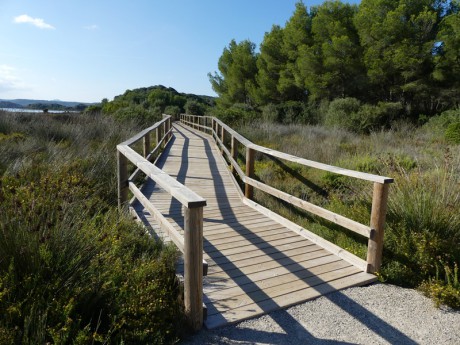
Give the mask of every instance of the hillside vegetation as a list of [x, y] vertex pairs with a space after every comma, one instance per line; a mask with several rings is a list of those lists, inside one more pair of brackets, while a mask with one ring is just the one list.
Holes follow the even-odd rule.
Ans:
[[117, 122], [112, 117], [69, 114], [54, 115], [9, 113], [0, 111], [0, 344], [159, 344], [175, 342], [184, 326], [180, 288], [175, 275], [176, 250], [155, 240], [146, 234], [144, 229], [117, 210], [116, 145], [139, 131], [142, 127], [130, 122]]
[[116, 96], [111, 102], [106, 99], [102, 100], [101, 104], [91, 106], [84, 112], [89, 113], [98, 113], [109, 114], [119, 120], [127, 120], [132, 119], [145, 121], [149, 123], [158, 121], [163, 113], [174, 115], [178, 115], [185, 112], [191, 114], [202, 115], [206, 113], [208, 109], [214, 106], [214, 98], [209, 96], [201, 96], [190, 94], [179, 93], [174, 89], [160, 85], [150, 87], [127, 90], [124, 94]]

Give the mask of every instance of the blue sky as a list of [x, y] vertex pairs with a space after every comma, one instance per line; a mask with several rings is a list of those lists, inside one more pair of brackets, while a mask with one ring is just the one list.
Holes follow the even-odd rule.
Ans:
[[[206, 73], [216, 71], [218, 59], [232, 38], [238, 41], [248, 39], [259, 45], [266, 31], [270, 30], [273, 24], [284, 26], [294, 11], [297, 0], [129, 0], [0, 0], [0, 99], [28, 98], [49, 100], [54, 99], [85, 102], [97, 102], [104, 98], [111, 99], [125, 90], [162, 84], [182, 92], [206, 95], [214, 95]], [[307, 6], [318, 5], [323, 0], [303, 0]], [[360, 0], [351, 0], [351, 4]]]

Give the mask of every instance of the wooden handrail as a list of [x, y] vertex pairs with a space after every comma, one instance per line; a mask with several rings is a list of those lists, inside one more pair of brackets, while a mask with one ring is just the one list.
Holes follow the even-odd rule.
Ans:
[[[274, 150], [255, 144], [247, 139], [217, 118], [213, 117], [181, 114], [181, 122], [194, 128], [197, 118], [203, 118], [207, 121], [211, 120], [211, 126], [200, 125], [195, 127], [211, 131], [212, 136], [220, 148], [222, 153], [230, 163], [232, 171], [236, 171], [245, 186], [245, 197], [250, 200], [253, 195], [253, 188], [256, 188], [286, 202], [341, 226], [362, 236], [368, 238], [368, 253], [366, 262], [350, 253], [346, 255], [348, 260], [370, 273], [374, 273], [380, 270], [382, 255], [384, 227], [386, 212], [389, 186], [394, 180], [388, 177], [354, 171], [309, 160]], [[269, 156], [340, 175], [356, 178], [374, 183], [374, 189], [370, 225], [365, 225], [320, 207], [263, 183], [252, 178], [255, 152], [259, 152]], [[244, 146], [246, 150], [246, 172], [243, 171], [237, 162], [238, 143]], [[226, 148], [224, 139], [227, 132], [231, 137], [231, 152]], [[328, 247], [334, 250], [336, 246], [329, 243]], [[316, 235], [310, 234], [311, 238], [318, 240]], [[323, 244], [328, 241], [322, 240]], [[266, 213], [271, 212], [265, 209]], [[341, 252], [346, 251], [342, 248]]]
[[[169, 235], [171, 239], [184, 254], [184, 299], [186, 314], [192, 329], [199, 330], [203, 323], [203, 208], [206, 204], [206, 200], [151, 163], [149, 159], [168, 143], [172, 136], [171, 116], [163, 114], [163, 119], [117, 146], [118, 170], [118, 204], [120, 209], [126, 208], [128, 203], [128, 192], [131, 191], [133, 195], [150, 213], [153, 217]], [[140, 170], [184, 206], [184, 237], [179, 233], [154, 206], [150, 201], [135, 184], [132, 180]], [[143, 157], [129, 146], [141, 140], [143, 140]], [[156, 147], [150, 153], [150, 135], [152, 131], [156, 131]], [[129, 178], [128, 169], [129, 162], [137, 168], [135, 172]]]

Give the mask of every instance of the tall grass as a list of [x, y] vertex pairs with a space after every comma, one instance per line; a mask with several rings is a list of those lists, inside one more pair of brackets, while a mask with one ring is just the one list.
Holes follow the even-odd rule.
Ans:
[[[381, 273], [382, 280], [409, 287], [426, 286], [430, 280], [433, 286], [447, 286], [450, 290], [454, 284], [444, 284], [460, 262], [460, 159], [460, 146], [454, 144], [445, 137], [443, 130], [438, 128], [441, 121], [434, 119], [435, 129], [430, 130], [430, 125], [419, 127], [402, 122], [394, 123], [391, 130], [372, 132], [368, 135], [358, 135], [342, 129], [318, 126], [288, 125], [269, 123], [252, 123], [241, 126], [238, 131], [251, 140], [261, 145], [309, 159], [350, 169], [393, 177], [395, 182], [390, 189], [384, 248], [384, 260]], [[361, 181], [285, 162], [280, 165], [260, 155], [255, 165], [257, 178], [275, 187], [367, 225], [370, 217], [372, 185]], [[259, 191], [255, 195], [257, 200], [312, 231], [365, 259], [367, 247], [365, 242], [347, 231], [279, 201]], [[442, 301], [456, 307], [452, 300], [460, 297], [458, 286], [453, 288], [459, 296], [452, 299], [452, 293]]]
[[0, 113], [0, 298], [0, 343], [34, 344], [55, 343], [63, 344], [114, 343], [170, 343], [177, 339], [183, 318], [179, 286], [175, 276], [176, 251], [147, 236], [145, 231], [116, 209], [116, 145], [141, 129], [134, 123], [117, 123], [109, 117], [70, 115], [34, 115]]

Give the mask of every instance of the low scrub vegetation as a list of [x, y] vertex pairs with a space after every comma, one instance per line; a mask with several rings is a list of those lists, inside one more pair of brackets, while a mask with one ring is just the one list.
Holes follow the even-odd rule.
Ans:
[[66, 344], [171, 343], [177, 339], [183, 318], [180, 288], [175, 275], [176, 250], [152, 239], [144, 230], [125, 215], [119, 213], [116, 207], [116, 144], [135, 134], [140, 128], [135, 123], [125, 122], [121, 124], [108, 117], [73, 115], [8, 114], [0, 113], [0, 288], [0, 344], [43, 344], [47, 343]]
[[[271, 122], [251, 122], [242, 126], [237, 130], [251, 140], [262, 145], [308, 159], [355, 170], [392, 177], [396, 181], [390, 188], [384, 247], [383, 265], [380, 278], [384, 281], [412, 288], [419, 287], [439, 304], [446, 304], [458, 308], [460, 304], [460, 288], [458, 282], [458, 265], [460, 261], [460, 182], [460, 147], [453, 138], [460, 134], [452, 124], [457, 124], [460, 111], [449, 111], [432, 118], [422, 126], [397, 121], [387, 130], [369, 130], [369, 134], [358, 135], [343, 128], [333, 127], [275, 124]], [[288, 162], [274, 161], [260, 154], [255, 165], [257, 178], [279, 189], [365, 224], [369, 224], [373, 184]], [[366, 260], [367, 241], [347, 231], [298, 209], [287, 205], [261, 192], [255, 192], [257, 200], [286, 217], [361, 257]], [[360, 105], [358, 101], [346, 100], [332, 108], [330, 117], [344, 120], [339, 111], [360, 112]], [[381, 107], [388, 110], [396, 111], [394, 106], [386, 104]]]

